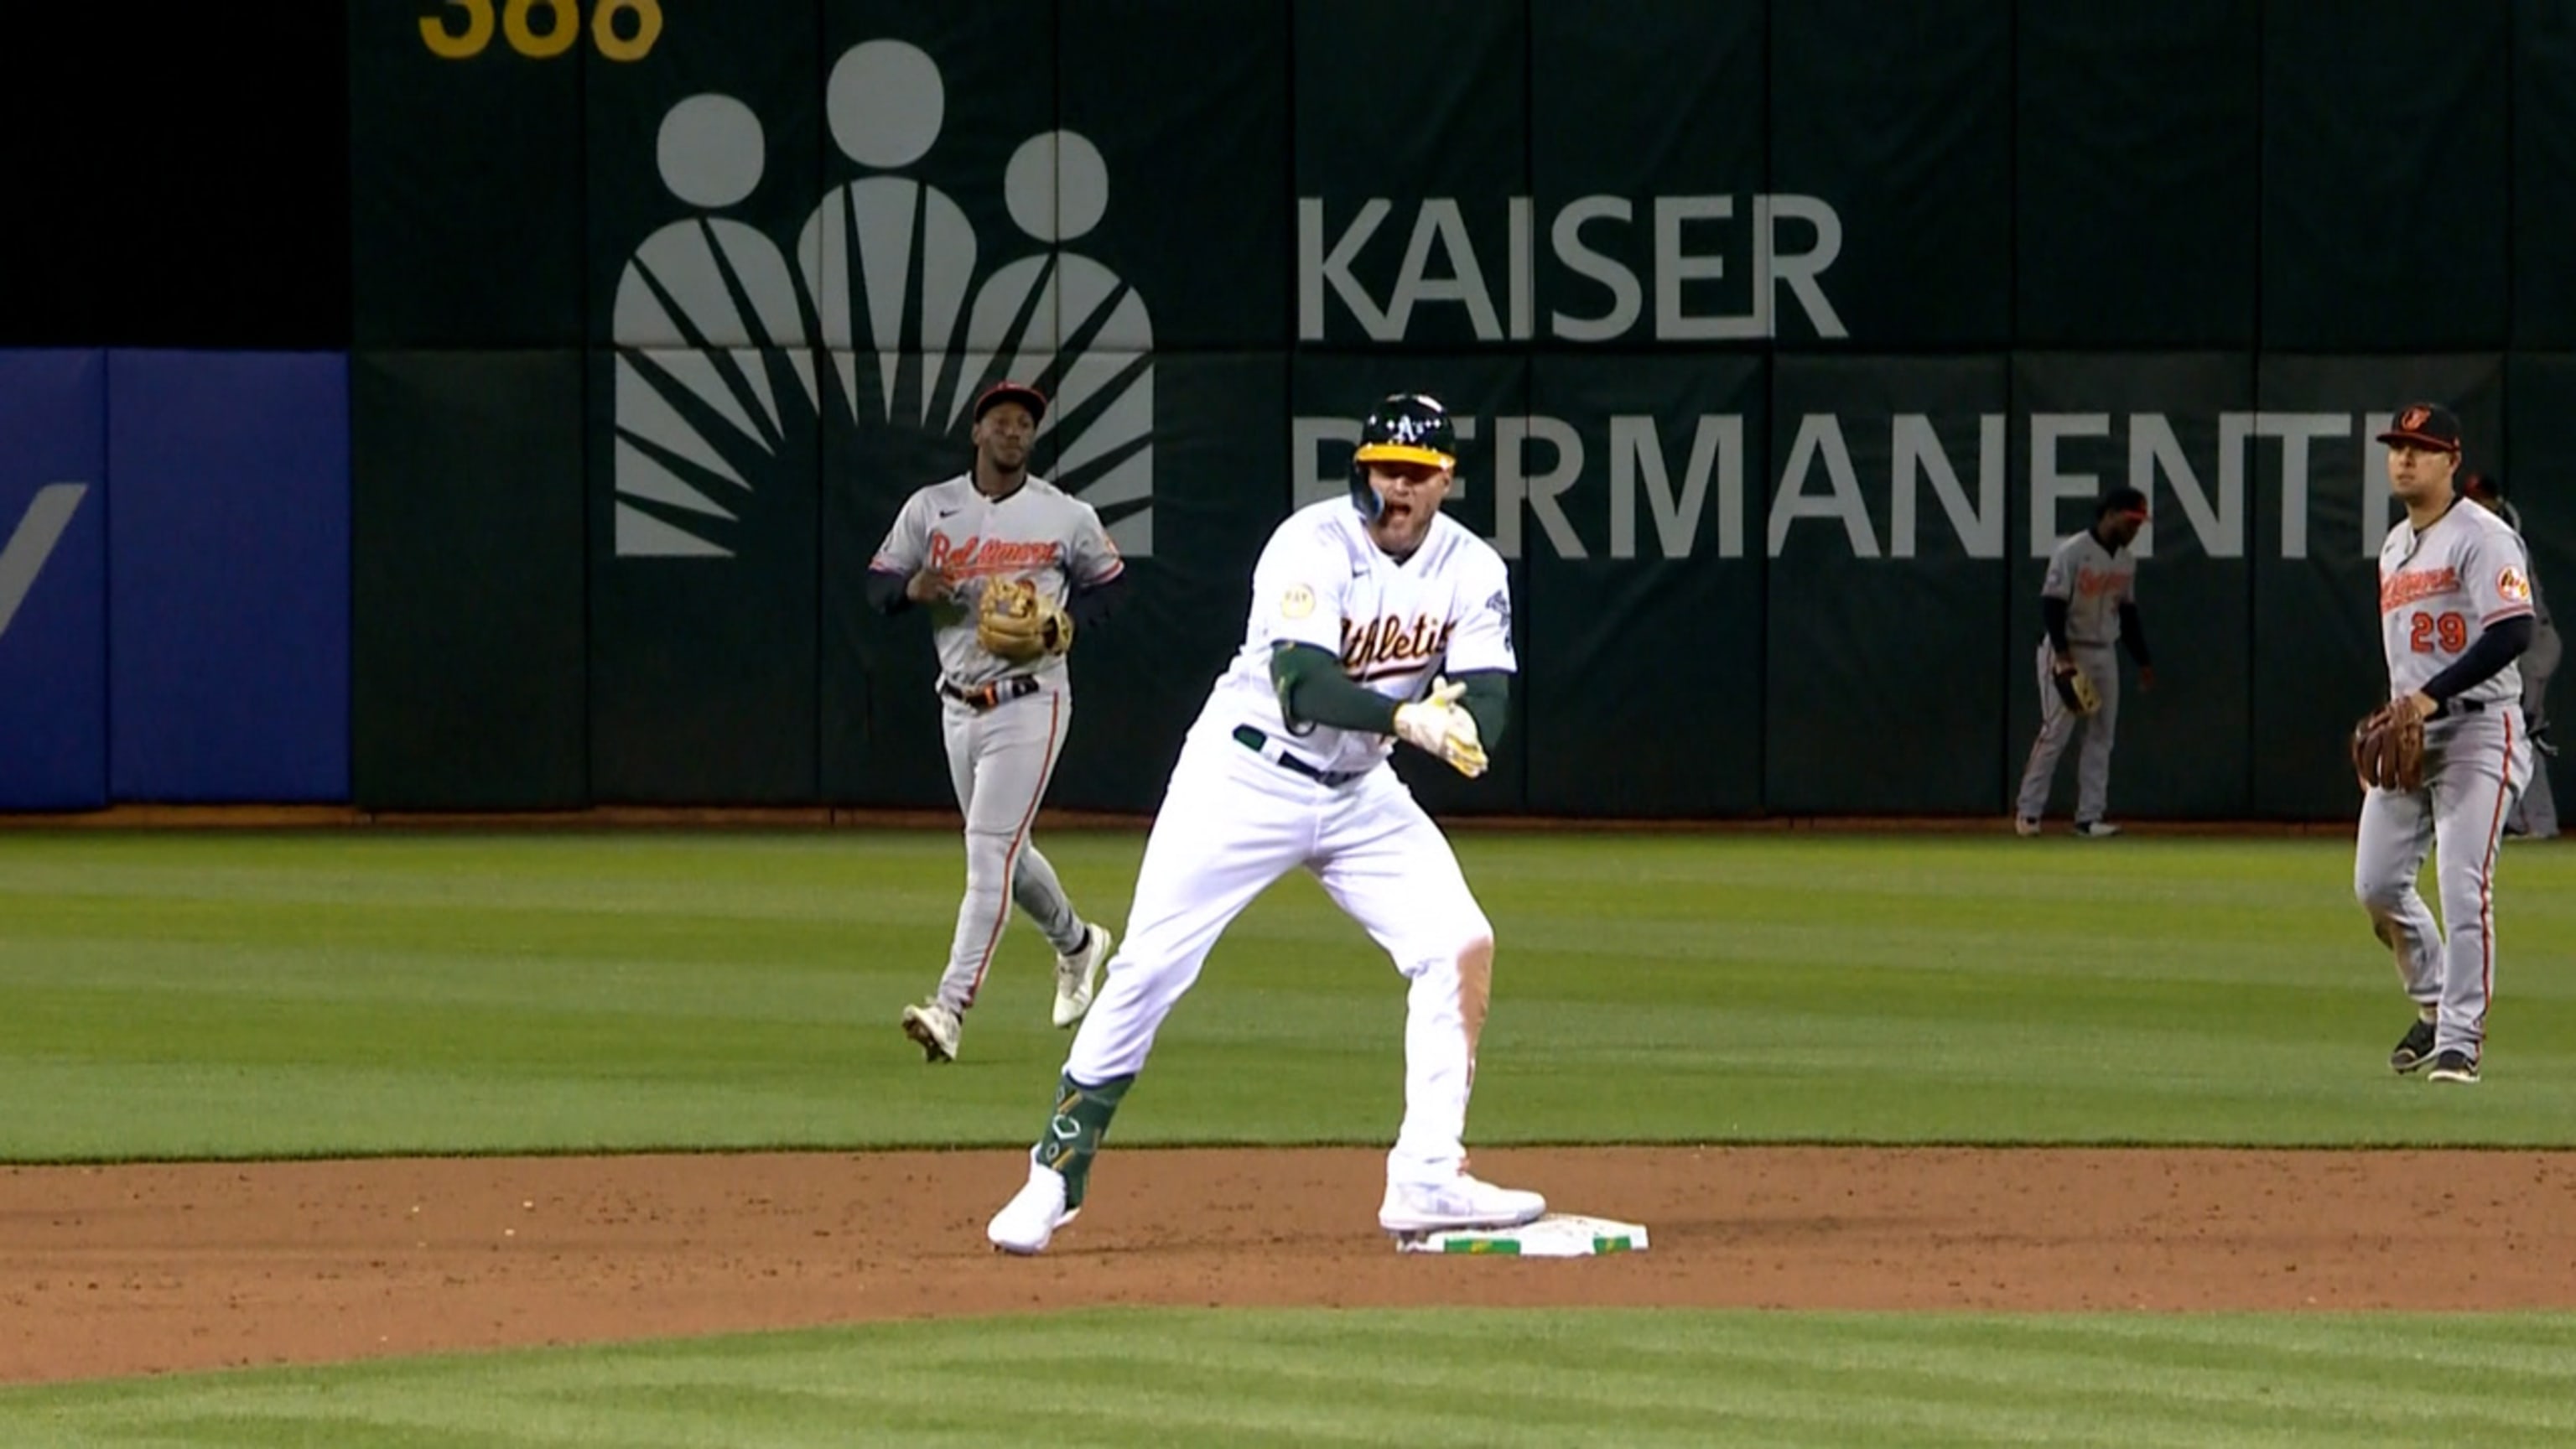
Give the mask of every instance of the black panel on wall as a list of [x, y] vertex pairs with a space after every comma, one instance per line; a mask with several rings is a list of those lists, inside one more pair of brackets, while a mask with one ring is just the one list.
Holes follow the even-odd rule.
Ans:
[[[1770, 188], [1783, 196], [1810, 197], [1828, 211], [1839, 231], [1839, 254], [1816, 279], [1855, 349], [2000, 347], [2011, 337], [2012, 158], [2011, 9], [1985, 0], [1927, 0], [1895, 7], [1872, 0], [1801, 0], [1772, 8], [1770, 59]], [[1843, 340], [1814, 326], [1805, 309], [1783, 304], [1779, 336], [1786, 344]], [[1783, 253], [1818, 251], [1811, 227], [1785, 224], [1779, 229]]]
[[1095, 260], [1140, 298], [1150, 315], [1152, 348], [1158, 352], [1284, 348], [1292, 336], [1291, 294], [1295, 238], [1288, 99], [1291, 62], [1289, 0], [1240, 0], [1217, 6], [1198, 0], [1059, 0], [1056, 77], [1061, 127], [1093, 148], [1088, 155], [1069, 143], [1061, 154], [1058, 229], [1066, 250]]
[[[2570, 627], [2566, 609], [2576, 598], [2576, 355], [2523, 355], [2510, 356], [2506, 365], [2508, 446], [2503, 472], [2531, 556], [2541, 604], [2561, 638]], [[2567, 682], [2553, 675], [2547, 684], [2538, 726], [2554, 719], [2569, 698]], [[2576, 762], [2550, 771], [2555, 797], [2576, 808]], [[2562, 744], [2567, 735], [2551, 726], [2548, 738]]]
[[811, 211], [814, 253], [800, 230], [796, 251], [827, 348], [855, 347], [864, 360], [901, 355], [911, 360], [877, 413], [937, 426], [952, 415], [972, 381], [958, 375], [957, 350], [1054, 352], [1060, 338], [1058, 312], [1041, 304], [1045, 242], [1029, 226], [1046, 222], [1053, 167], [1044, 163], [1057, 112], [1054, 68], [1042, 62], [1037, 48], [1051, 43], [1058, 20], [1051, 0], [987, 0], [972, 6], [926, 6], [904, 0], [845, 0], [825, 7], [821, 79], [825, 194]]
[[370, 809], [539, 809], [587, 805], [582, 355], [564, 352], [360, 353], [352, 365], [353, 533], [352, 620], [352, 786], [357, 804]]
[[[2041, 717], [2036, 653], [2044, 633], [2038, 594], [2054, 543], [2092, 524], [2095, 500], [2112, 489], [2132, 485], [2147, 494], [2151, 518], [2138, 562], [2137, 601], [2158, 683], [2145, 691], [2124, 647], [2108, 805], [2113, 815], [2135, 817], [2242, 816], [2249, 807], [2251, 515], [2271, 500], [2246, 486], [2243, 433], [2254, 406], [2254, 362], [2249, 354], [2024, 354], [2014, 358], [2014, 475], [2020, 482], [2009, 530], [2012, 571], [2011, 624], [2005, 658], [2009, 727], [2004, 764], [2006, 788], [2018, 788]], [[2054, 815], [2062, 820], [2075, 799], [2080, 733], [2057, 766]]]
[[2353, 0], [2327, 7], [2296, 0], [2265, 0], [2263, 19], [2261, 342], [2266, 350], [2390, 351], [2495, 347], [2507, 336], [2511, 196], [2508, 134], [2507, 7], [2499, 0], [2448, 7], [2435, 20], [2410, 0]]
[[1156, 362], [1151, 549], [1126, 551], [1127, 597], [1118, 613], [1078, 639], [1069, 667], [1074, 686], [1073, 720], [1048, 799], [1065, 808], [1151, 812], [1158, 806], [1168, 771], [1214, 680], [1230, 665], [1246, 630], [1253, 562], [1289, 509], [1288, 360], [1283, 352], [1226, 356], [1198, 353], [1162, 357]]
[[[1788, 357], [1774, 359], [1766, 520], [1765, 803], [1777, 812], [2002, 813], [2003, 803], [1991, 763], [2005, 716], [2003, 664], [1997, 646], [2006, 630], [2005, 523], [2008, 512], [2007, 359], [1999, 355], [1946, 358]], [[1945, 751], [1890, 751], [1888, 741], [1921, 737], [1949, 741]]]
[[1549, 430], [1544, 468], [1521, 487], [1517, 539], [1527, 582], [1523, 599], [1529, 806], [1540, 812], [1641, 817], [1756, 813], [1762, 804], [1765, 570], [1761, 518], [1768, 471], [1766, 362], [1759, 357], [1689, 358], [1588, 354], [1539, 357], [1534, 366], [1531, 427]]
[[1758, 262], [1770, 254], [1767, 216], [1766, 7], [1762, 0], [1639, 0], [1622, 6], [1614, 25], [1583, 0], [1535, 0], [1532, 11], [1529, 135], [1533, 200], [1526, 249], [1532, 260], [1529, 334], [1541, 347], [1634, 347], [1654, 341], [1691, 346], [1766, 338], [1774, 328], [1773, 306], [1800, 306], [1799, 294], [1755, 274]]
[[796, 275], [800, 233], [822, 202], [822, 71], [814, 43], [820, 24], [819, 0], [727, 0], [723, 25], [704, 24], [704, 12], [677, 19], [681, 34], [632, 62], [591, 64], [584, 75], [584, 218], [589, 341], [642, 347], [812, 344], [812, 326]]
[[2255, 344], [2259, 161], [2259, 0], [2178, 0], [2152, 7], [2076, 6], [2025, 0], [2016, 7], [2014, 206], [2016, 341], [2023, 347], [2196, 346], [2250, 348]]
[[1529, 196], [1529, 30], [1523, 7], [1476, 0], [1417, 0], [1391, 25], [1383, 0], [1299, 0], [1294, 9], [1294, 178], [1297, 200], [1297, 339], [1304, 345], [1406, 344], [1442, 350], [1499, 345], [1531, 336], [1532, 320], [1513, 283], [1512, 198]]
[[756, 348], [714, 350], [621, 348], [588, 352], [589, 683], [592, 792], [601, 803], [802, 804], [819, 800], [816, 736], [820, 445], [813, 398], [820, 385], [813, 354]]
[[[2512, 246], [2511, 346], [2565, 349], [2576, 345], [2576, 268], [2569, 265], [2568, 239], [2576, 236], [2576, 9], [2559, 0], [2512, 0], [2511, 37], [2512, 206], [2508, 231]], [[2503, 225], [2504, 217], [2462, 217], [2463, 224]]]
[[0, 340], [19, 344], [334, 349], [349, 343], [349, 124], [344, 17], [331, 6], [166, 6], [60, 5], [18, 15], [0, 52], [0, 176], [8, 179], [10, 275], [0, 281]]
[[[582, 74], [592, 40], [583, 28], [557, 53], [555, 40], [502, 27], [488, 3], [437, 9], [350, 0], [348, 46], [354, 331], [358, 344], [388, 347], [571, 347], [583, 340], [584, 278]], [[687, 43], [667, 25], [653, 46]]]

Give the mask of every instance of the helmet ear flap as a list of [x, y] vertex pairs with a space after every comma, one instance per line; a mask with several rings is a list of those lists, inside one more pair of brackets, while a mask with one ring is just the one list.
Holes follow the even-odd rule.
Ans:
[[1383, 501], [1369, 482], [1367, 465], [1355, 459], [1350, 466], [1349, 485], [1351, 502], [1364, 521], [1374, 522], [1383, 510]]

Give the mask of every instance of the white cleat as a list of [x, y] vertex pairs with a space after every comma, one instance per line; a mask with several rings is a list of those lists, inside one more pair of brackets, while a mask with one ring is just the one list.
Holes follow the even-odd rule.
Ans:
[[2014, 822], [2015, 834], [2020, 837], [2029, 838], [2040, 836], [2042, 828], [2041, 823], [2038, 819], [2027, 817], [2017, 817]]
[[1436, 1184], [1409, 1184], [1390, 1181], [1378, 1215], [1382, 1230], [1399, 1235], [1459, 1229], [1514, 1227], [1534, 1221], [1546, 1212], [1546, 1200], [1540, 1193], [1503, 1188], [1461, 1173], [1449, 1181]]
[[1017, 1255], [1034, 1255], [1046, 1249], [1055, 1230], [1078, 1217], [1080, 1209], [1066, 1207], [1066, 1183], [1061, 1173], [1036, 1161], [1033, 1152], [1028, 1183], [988, 1222], [987, 1237], [996, 1249]]
[[2102, 821], [2087, 821], [2078, 823], [2072, 827], [2072, 833], [2080, 838], [2095, 839], [2103, 839], [2120, 835], [2122, 828], [2118, 824]]
[[1113, 945], [1112, 934], [1097, 923], [1088, 925], [1086, 944], [1071, 956], [1058, 955], [1055, 971], [1056, 992], [1053, 1009], [1053, 1025], [1060, 1029], [1072, 1027], [1085, 1017], [1093, 1001]]
[[936, 1001], [905, 1008], [901, 1019], [907, 1036], [922, 1047], [927, 1061], [932, 1063], [953, 1062], [958, 1054], [962, 1025], [959, 1014]]

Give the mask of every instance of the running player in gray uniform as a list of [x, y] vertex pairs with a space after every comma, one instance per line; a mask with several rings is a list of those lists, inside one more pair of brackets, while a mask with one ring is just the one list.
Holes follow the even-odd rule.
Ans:
[[[2121, 679], [2113, 645], [2123, 642], [2138, 667], [2141, 689], [2152, 689], [2154, 676], [2135, 593], [2136, 556], [2127, 549], [2149, 517], [2143, 492], [2123, 487], [2100, 498], [2092, 526], [2062, 542], [2051, 557], [2040, 593], [2045, 634], [2035, 656], [2042, 719], [2021, 781], [2015, 823], [2018, 835], [2038, 835], [2057, 767], [2080, 721], [2085, 736], [2079, 760], [2074, 834], [2087, 839], [2119, 834], [2119, 827], [2105, 820], [2109, 771], [2119, 705]], [[2079, 673], [2089, 680], [2101, 703], [2089, 716], [2067, 707], [2056, 686], [2057, 675]]]
[[947, 965], [934, 996], [902, 1012], [903, 1029], [933, 1063], [956, 1059], [964, 1016], [981, 986], [1014, 901], [1057, 951], [1054, 1025], [1069, 1028], [1086, 1014], [1113, 944], [1108, 930], [1080, 919], [1049, 863], [1028, 836], [1064, 741], [1072, 709], [1064, 658], [1053, 652], [1016, 664], [987, 652], [977, 640], [977, 591], [998, 578], [1024, 579], [1071, 614], [1076, 637], [1106, 614], [1120, 592], [1123, 563], [1094, 509], [1026, 470], [1046, 399], [1033, 387], [1002, 381], [983, 391], [974, 406], [972, 470], [912, 494], [871, 562], [867, 587], [872, 604], [888, 615], [925, 606], [942, 672], [938, 684], [951, 781], [965, 821], [967, 880]]
[[[2457, 418], [2438, 405], [2416, 404], [2402, 409], [2379, 439], [2387, 445], [2392, 492], [2408, 511], [2383, 542], [2379, 558], [2379, 608], [2391, 698], [2426, 719], [2421, 790], [2366, 789], [2356, 846], [2355, 891], [2381, 941], [2389, 946], [2418, 1018], [2391, 1053], [2390, 1066], [2402, 1075], [2430, 1065], [2430, 1081], [2477, 1083], [2494, 968], [2493, 875], [2503, 820], [2529, 777], [2532, 753], [2519, 706], [2522, 686], [2516, 663], [2534, 634], [2533, 605], [2521, 542], [2504, 520], [2478, 506], [2461, 506], [2453, 486], [2462, 441]], [[2415, 884], [2428, 852], [2435, 854], [2442, 911], [2439, 925]]]
[[[2562, 656], [2562, 646], [2546, 602], [2545, 591], [2532, 562], [2527, 537], [2524, 542], [2526, 576], [2531, 586], [2535, 622], [2531, 645], [2516, 662], [2523, 684], [2520, 702], [2534, 751], [2532, 777], [2507, 819], [2504, 834], [2538, 839], [2555, 837], [2560, 833], [2547, 761], [2556, 755], [2546, 708], [2546, 690]], [[2496, 513], [2520, 536], [2523, 530], [2502, 476], [2492, 473], [2463, 473], [2460, 490], [2464, 496]]]

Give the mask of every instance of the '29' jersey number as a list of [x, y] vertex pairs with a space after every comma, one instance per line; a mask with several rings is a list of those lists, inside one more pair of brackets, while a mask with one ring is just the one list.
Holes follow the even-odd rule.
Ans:
[[2456, 612], [2432, 613], [2419, 611], [2411, 616], [2409, 631], [2409, 646], [2415, 653], [2432, 653], [2438, 648], [2441, 653], [2460, 654], [2468, 645], [2467, 623], [2464, 616]]

